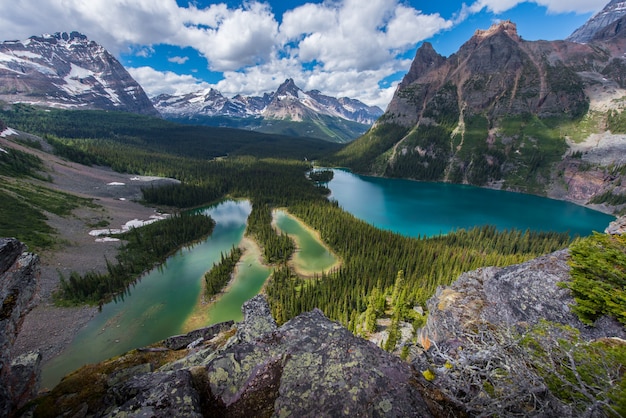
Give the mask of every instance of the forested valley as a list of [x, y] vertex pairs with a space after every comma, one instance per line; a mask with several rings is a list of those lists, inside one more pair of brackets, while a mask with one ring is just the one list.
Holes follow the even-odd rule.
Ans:
[[[329, 180], [329, 172], [318, 172], [306, 177], [313, 165], [299, 156], [302, 150], [284, 149], [280, 141], [272, 148], [266, 142], [264, 152], [255, 155], [253, 146], [244, 145], [238, 148], [250, 151], [248, 155], [230, 155], [224, 158], [225, 149], [196, 151], [201, 148], [210, 148], [203, 136], [180, 137], [154, 133], [170, 122], [150, 120], [147, 126], [139, 127], [135, 116], [114, 117], [104, 112], [42, 112], [18, 105], [8, 119], [17, 129], [34, 130], [45, 136], [60, 156], [83, 163], [107, 165], [120, 172], [171, 177], [180, 180], [181, 184], [144, 189], [144, 203], [184, 209], [210, 204], [229, 197], [250, 199], [253, 205], [246, 233], [261, 245], [266, 262], [276, 268], [266, 288], [273, 312], [280, 323], [304, 311], [319, 307], [329, 317], [341, 322], [354, 332], [367, 332], [376, 317], [392, 313], [395, 324], [400, 320], [419, 321], [411, 307], [425, 303], [439, 285], [449, 284], [462, 272], [479, 267], [517, 263], [566, 246], [570, 241], [568, 234], [503, 231], [487, 226], [464, 230], [433, 238], [410, 238], [375, 228], [347, 213], [326, 197], [328, 191], [323, 184]], [[175, 249], [164, 244], [162, 252], [139, 247], [141, 243], [156, 241], [150, 234], [172, 222], [197, 222], [202, 216], [183, 216], [155, 224], [144, 232], [134, 231], [120, 238], [128, 240], [115, 263], [108, 260], [109, 274], [63, 278], [59, 298], [72, 303], [99, 303], [123, 292], [125, 287], [160, 258]], [[286, 264], [295, 247], [289, 236], [277, 234], [271, 225], [271, 208], [283, 207], [320, 233], [323, 240], [342, 260], [342, 266], [336, 270], [312, 279], [299, 278]], [[205, 235], [212, 227], [208, 223], [199, 229]], [[222, 261], [238, 259], [237, 254], [231, 254]], [[227, 134], [220, 141], [230, 140]], [[219, 286], [211, 285], [214, 293]], [[192, 242], [198, 236], [188, 236]], [[227, 264], [223, 271], [233, 268]]]

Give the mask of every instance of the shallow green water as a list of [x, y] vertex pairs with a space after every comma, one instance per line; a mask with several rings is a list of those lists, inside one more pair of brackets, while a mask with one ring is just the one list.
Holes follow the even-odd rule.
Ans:
[[291, 236], [297, 242], [299, 249], [293, 256], [293, 263], [300, 269], [312, 273], [320, 273], [327, 270], [337, 262], [337, 258], [326, 249], [309, 230], [305, 228], [295, 219], [284, 211], [277, 209], [274, 213], [274, 219], [278, 228], [283, 232]]
[[515, 228], [525, 230], [569, 232], [574, 235], [588, 235], [593, 231], [603, 231], [615, 217], [571, 203], [524, 194], [479, 188], [471, 186], [439, 183], [418, 182], [407, 180], [359, 176], [343, 170], [334, 170], [334, 179], [327, 185], [332, 193], [330, 198], [336, 200], [344, 210], [375, 226], [410, 236], [431, 236], [449, 232], [456, 229], [484, 225], [494, 225], [500, 230]]
[[209, 321], [208, 325], [231, 320], [240, 321], [243, 317], [241, 310], [243, 303], [252, 297], [258, 294], [264, 283], [271, 273], [271, 269], [259, 263], [258, 257], [254, 254], [247, 254], [242, 257], [241, 262], [237, 269], [237, 276], [230, 289], [213, 304], [209, 307]]
[[[183, 249], [168, 259], [165, 265], [148, 273], [133, 287], [123, 301], [114, 302], [104, 305], [101, 312], [79, 333], [69, 348], [56, 358], [44, 365], [42, 376], [42, 387], [52, 387], [66, 374], [85, 364], [101, 361], [135, 348], [145, 346], [181, 332], [183, 324], [194, 308], [199, 294], [202, 277], [220, 257], [221, 253], [228, 253], [233, 245], [237, 246], [242, 239], [251, 206], [248, 201], [228, 201], [204, 210], [217, 222], [213, 234], [206, 240], [190, 248]], [[240, 280], [233, 284], [234, 293], [239, 296], [213, 306], [212, 323], [240, 317], [240, 308], [242, 303], [257, 293], [270, 272], [261, 279], [245, 269]]]

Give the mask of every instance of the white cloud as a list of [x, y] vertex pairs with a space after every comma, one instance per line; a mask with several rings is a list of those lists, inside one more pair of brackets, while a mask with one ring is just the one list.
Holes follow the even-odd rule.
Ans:
[[211, 85], [190, 75], [179, 75], [170, 71], [164, 72], [158, 71], [150, 67], [138, 67], [136, 68], [127, 68], [131, 76], [141, 85], [148, 96], [153, 97], [162, 94], [183, 94], [193, 92], [211, 87]]
[[603, 8], [608, 2], [608, 0], [521, 0], [477, 0], [468, 8], [473, 14], [485, 9], [497, 14], [504, 12], [522, 3], [529, 2], [538, 4], [547, 8], [548, 12], [553, 13], [565, 13], [569, 12], [582, 13], [597, 12]]
[[189, 57], [185, 57], [175, 56], [174, 57], [170, 57], [169, 56], [168, 61], [174, 63], [181, 64], [181, 65], [188, 61]]
[[182, 14], [187, 18], [177, 34], [171, 38], [172, 43], [181, 46], [192, 46], [207, 58], [211, 69], [217, 71], [237, 70], [243, 67], [263, 63], [271, 59], [276, 46], [278, 24], [268, 5], [253, 2], [244, 4], [243, 8], [235, 9], [227, 9], [222, 5], [214, 6], [201, 10], [194, 9], [193, 13], [188, 11]]
[[303, 62], [318, 62], [328, 71], [341, 71], [354, 69], [362, 71], [377, 68], [387, 62], [395, 60], [397, 54], [415, 46], [418, 42], [453, 25], [437, 14], [426, 15], [395, 0], [370, 0], [366, 2], [358, 0], [345, 0], [340, 2], [303, 5], [285, 13], [279, 31], [292, 46], [291, 52]]

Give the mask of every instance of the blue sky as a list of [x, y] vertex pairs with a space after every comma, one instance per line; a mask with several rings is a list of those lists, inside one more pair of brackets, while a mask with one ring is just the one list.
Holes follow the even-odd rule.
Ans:
[[273, 91], [288, 77], [305, 90], [316, 89], [333, 96], [346, 96], [385, 108], [399, 82], [408, 69], [417, 48], [426, 40], [441, 54], [449, 57], [478, 29], [484, 29], [501, 20], [511, 20], [517, 24], [519, 34], [526, 40], [565, 38], [605, 5], [610, 0], [438, 0], [336, 0], [316, 1], [292, 0], [240, 1], [230, 0], [222, 2], [199, 0], [15, 0], [0, 16], [0, 40], [25, 39], [32, 35], [77, 30], [105, 47], [117, 57], [150, 96], [162, 93], [180, 93], [215, 88], [230, 98], [236, 94], [255, 95]]

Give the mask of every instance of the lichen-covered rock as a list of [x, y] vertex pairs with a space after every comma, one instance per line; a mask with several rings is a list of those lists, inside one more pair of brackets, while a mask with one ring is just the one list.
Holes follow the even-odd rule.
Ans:
[[[432, 417], [429, 407], [420, 394], [411, 366], [366, 340], [355, 336], [338, 323], [329, 320], [318, 310], [301, 314], [280, 327], [276, 326], [264, 296], [259, 296], [244, 304], [244, 320], [237, 325], [239, 333], [224, 325], [224, 331], [209, 340], [200, 342], [197, 347], [185, 348], [175, 351], [162, 351], [158, 344], [104, 363], [102, 367], [94, 366], [80, 370], [70, 376], [41, 401], [39, 405], [64, 405], [62, 410], [45, 412], [62, 414], [70, 412], [74, 415], [119, 417], [134, 416], [168, 417], [175, 416], [264, 417], [326, 417], [351, 416], [388, 417]], [[132, 356], [147, 354], [167, 355], [176, 353], [178, 360], [167, 363], [153, 371], [150, 364], [131, 360]], [[85, 387], [76, 384], [83, 372]], [[182, 340], [192, 339], [195, 335], [187, 335]], [[100, 393], [96, 400], [92, 393]], [[120, 367], [112, 369], [117, 361]]]
[[251, 341], [264, 334], [273, 331], [277, 329], [277, 325], [271, 314], [270, 309], [264, 296], [257, 295], [245, 303], [242, 307], [244, 318], [243, 322], [238, 325], [237, 336], [238, 340], [242, 342]]
[[[464, 273], [450, 286], [437, 289], [436, 294], [427, 303], [429, 314], [426, 326], [418, 333], [424, 351], [414, 353], [412, 361], [415, 368], [422, 372], [426, 380], [430, 380], [462, 409], [471, 414], [495, 414], [533, 416], [575, 416], [576, 412], [553, 395], [536, 368], [532, 367], [533, 357], [519, 342], [540, 324], [556, 324], [554, 330], [566, 329], [577, 330], [585, 341], [605, 337], [626, 337], [624, 327], [606, 316], [597, 321], [594, 327], [585, 326], [569, 309], [574, 302], [569, 290], [558, 284], [569, 280], [568, 251], [562, 250], [521, 264], [502, 268], [490, 267]], [[542, 332], [553, 332], [547, 326]]]
[[[26, 252], [26, 246], [14, 238], [0, 238], [0, 382], [0, 417], [4, 416], [19, 406], [27, 399], [29, 394], [35, 393], [37, 388], [15, 381], [11, 365], [11, 350], [25, 316], [31, 308], [37, 287], [37, 280], [39, 273], [39, 258], [34, 254]], [[27, 380], [37, 386], [38, 378]], [[17, 383], [14, 387], [13, 383]]]
[[171, 336], [164, 341], [164, 345], [171, 350], [178, 350], [187, 347], [197, 341], [208, 341], [215, 337], [218, 334], [226, 330], [231, 328], [235, 321], [228, 321], [220, 323], [211, 326], [195, 330], [183, 335]]
[[194, 386], [191, 372], [187, 370], [180, 370], [170, 373], [148, 373], [135, 376], [124, 383], [113, 387], [108, 394], [113, 398], [112, 403], [118, 406], [105, 415], [111, 417], [203, 417], [199, 395]]
[[[253, 406], [256, 411], [266, 411], [259, 416], [285, 416], [312, 417], [335, 416], [431, 416], [430, 411], [417, 389], [410, 367], [397, 358], [383, 351], [373, 344], [355, 336], [339, 324], [329, 320], [318, 309], [296, 317], [274, 331], [265, 333], [252, 340], [245, 341], [231, 347], [213, 359], [206, 367], [210, 390], [217, 403], [223, 406], [225, 415], [245, 416], [244, 412]], [[258, 303], [265, 303], [259, 298]]]

